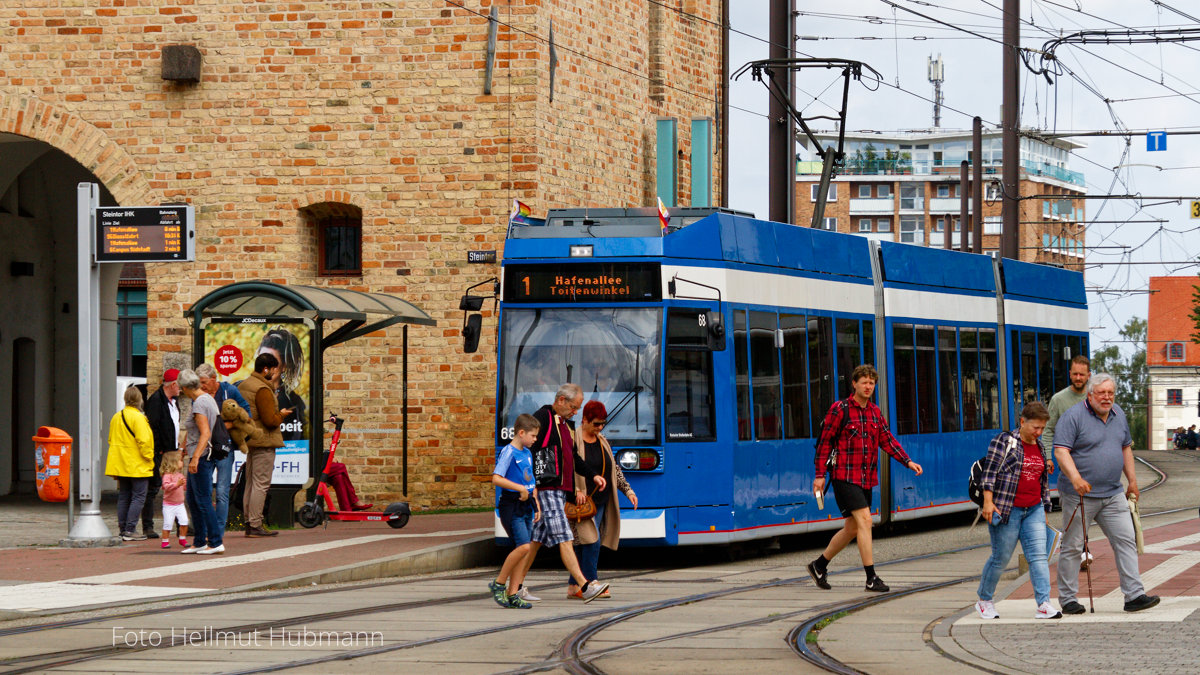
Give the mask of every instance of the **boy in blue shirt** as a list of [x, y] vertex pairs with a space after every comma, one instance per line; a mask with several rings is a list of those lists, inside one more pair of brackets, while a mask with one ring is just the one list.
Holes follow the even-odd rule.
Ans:
[[501, 524], [516, 547], [505, 560], [497, 578], [488, 584], [494, 600], [502, 607], [528, 609], [533, 605], [517, 595], [523, 582], [524, 568], [521, 562], [529, 550], [533, 525], [540, 517], [532, 458], [529, 448], [535, 441], [540, 424], [532, 415], [522, 414], [515, 420], [513, 441], [500, 451], [492, 477], [492, 483], [500, 489], [498, 508]]

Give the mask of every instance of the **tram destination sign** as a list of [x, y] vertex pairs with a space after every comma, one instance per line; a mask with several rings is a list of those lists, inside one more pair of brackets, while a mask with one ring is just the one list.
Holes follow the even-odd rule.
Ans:
[[622, 262], [590, 262], [573, 264], [511, 265], [505, 268], [503, 297], [506, 302], [571, 303], [652, 302], [662, 300], [661, 272], [658, 263]]
[[165, 206], [99, 207], [93, 211], [96, 230], [94, 258], [97, 263], [114, 262], [182, 262], [194, 260], [194, 208], [188, 204]]

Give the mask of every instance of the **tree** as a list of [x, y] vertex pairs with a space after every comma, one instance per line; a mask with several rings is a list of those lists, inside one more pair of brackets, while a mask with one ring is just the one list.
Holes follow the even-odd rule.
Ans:
[[1093, 352], [1091, 367], [1092, 373], [1103, 372], [1112, 375], [1116, 384], [1116, 402], [1128, 416], [1134, 448], [1147, 448], [1147, 420], [1148, 372], [1146, 366], [1147, 321], [1133, 316], [1120, 332], [1122, 340], [1138, 346], [1129, 358], [1124, 358], [1115, 344]]
[[1192, 341], [1196, 343], [1200, 343], [1200, 284], [1193, 286], [1193, 311], [1189, 314], [1189, 318], [1193, 321], [1197, 332], [1193, 333], [1191, 336]]

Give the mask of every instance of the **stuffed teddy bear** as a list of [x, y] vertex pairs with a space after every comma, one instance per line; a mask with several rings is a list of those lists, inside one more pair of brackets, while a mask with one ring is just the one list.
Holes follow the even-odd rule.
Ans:
[[248, 413], [233, 399], [226, 399], [222, 405], [221, 415], [224, 420], [233, 424], [229, 430], [231, 438], [238, 448], [244, 454], [248, 454], [247, 440], [255, 435], [256, 430], [249, 417]]

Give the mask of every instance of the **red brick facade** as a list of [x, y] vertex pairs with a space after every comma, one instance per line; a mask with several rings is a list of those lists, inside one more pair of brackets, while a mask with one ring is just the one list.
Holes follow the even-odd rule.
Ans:
[[[492, 494], [487, 480], [494, 452], [495, 317], [487, 314], [479, 353], [461, 354], [459, 296], [466, 287], [499, 273], [498, 266], [466, 265], [467, 250], [502, 249], [507, 215], [514, 197], [532, 206], [535, 216], [552, 207], [651, 205], [655, 194], [654, 122], [659, 116], [679, 119], [679, 203], [687, 204], [690, 118], [712, 116], [721, 79], [720, 1], [684, 2], [676, 9], [642, 1], [520, 0], [498, 2], [500, 20], [492, 95], [483, 94], [489, 1], [411, 0], [377, 3], [106, 0], [74, 6], [45, 0], [0, 5], [0, 130], [46, 142], [81, 162], [124, 206], [187, 200], [197, 212], [196, 263], [147, 265], [151, 387], [168, 354], [186, 354], [192, 343], [183, 310], [218, 286], [249, 279], [342, 287], [397, 295], [417, 304], [440, 322], [437, 328], [410, 328], [410, 497], [417, 508], [485, 505]], [[336, 410], [361, 429], [400, 429], [401, 331], [396, 327], [329, 350], [325, 358], [326, 410]], [[325, 202], [347, 203], [362, 210], [362, 276], [318, 277], [315, 234], [301, 210]], [[400, 497], [399, 434], [348, 434], [343, 453], [363, 497], [379, 502]], [[194, 85], [161, 80], [161, 48], [171, 44], [194, 44], [203, 55], [201, 80]], [[548, 33], [552, 19], [558, 60], [552, 103], [550, 98]]]

